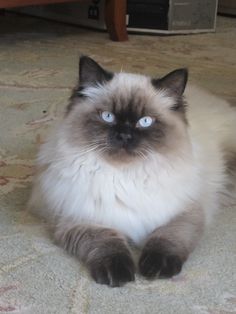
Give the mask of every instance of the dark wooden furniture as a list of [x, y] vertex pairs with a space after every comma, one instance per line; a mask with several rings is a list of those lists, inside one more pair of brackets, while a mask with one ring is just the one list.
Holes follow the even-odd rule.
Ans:
[[[124, 41], [128, 39], [126, 27], [126, 0], [106, 0], [105, 5], [105, 16], [106, 24], [110, 38], [115, 41]], [[43, 5], [47, 4], [73, 2], [78, 2], [82, 0], [0, 0], [0, 9], [14, 7], [26, 6], [31, 5]]]

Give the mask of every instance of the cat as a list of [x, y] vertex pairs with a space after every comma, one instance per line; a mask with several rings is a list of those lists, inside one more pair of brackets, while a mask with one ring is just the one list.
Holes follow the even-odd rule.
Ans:
[[[227, 153], [235, 153], [236, 116], [235, 110], [224, 101], [199, 88], [190, 85], [186, 87], [188, 76], [188, 69], [177, 69], [160, 78], [152, 78], [143, 75], [126, 73], [114, 73], [106, 70], [86, 55], [80, 58], [78, 86], [74, 89], [64, 118], [40, 149], [37, 161], [37, 171], [29, 204], [30, 208], [47, 219], [54, 227], [54, 239], [70, 253], [78, 257], [87, 267], [93, 279], [98, 283], [116, 287], [134, 280], [137, 267], [140, 274], [148, 279], [159, 277], [172, 277], [180, 272], [184, 263], [197, 244], [205, 228], [220, 205], [220, 194], [225, 192], [228, 183], [227, 170]], [[131, 246], [136, 246], [141, 249], [138, 265], [135, 265]]]

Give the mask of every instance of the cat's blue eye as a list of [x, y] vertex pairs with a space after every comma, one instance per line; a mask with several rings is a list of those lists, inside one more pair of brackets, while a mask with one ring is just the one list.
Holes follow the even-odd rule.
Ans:
[[153, 124], [154, 120], [153, 118], [149, 116], [144, 116], [146, 117], [143, 117], [140, 119], [139, 120], [137, 123], [137, 127], [142, 128], [147, 128], [151, 126]]
[[113, 123], [115, 121], [115, 117], [114, 114], [108, 111], [105, 111], [101, 113], [101, 116], [104, 121], [108, 123]]

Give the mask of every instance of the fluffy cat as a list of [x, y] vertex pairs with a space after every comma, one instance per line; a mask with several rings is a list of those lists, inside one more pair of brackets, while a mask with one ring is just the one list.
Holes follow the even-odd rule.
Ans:
[[220, 192], [225, 192], [228, 181], [226, 168], [227, 164], [227, 153], [235, 153], [236, 115], [234, 110], [224, 101], [204, 91], [192, 86], [185, 88], [188, 73], [186, 69], [178, 69], [159, 79], [136, 74], [108, 72], [89, 57], [84, 56], [80, 58], [79, 85], [74, 89], [64, 119], [40, 150], [37, 162], [37, 172], [30, 201], [30, 207], [53, 224], [55, 229], [54, 236], [57, 242], [87, 265], [91, 275], [97, 283], [118, 286], [133, 280], [136, 268], [130, 247], [131, 242], [142, 249], [138, 264], [139, 273], [147, 278], [160, 277], [170, 277], [180, 272], [183, 264], [195, 247], [205, 227], [220, 204]]

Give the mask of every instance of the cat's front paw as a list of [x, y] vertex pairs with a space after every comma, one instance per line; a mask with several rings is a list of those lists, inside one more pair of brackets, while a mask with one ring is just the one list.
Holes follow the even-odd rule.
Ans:
[[90, 266], [90, 271], [91, 275], [96, 282], [100, 284], [104, 284], [108, 285], [112, 287], [117, 287], [121, 286], [130, 281], [134, 281], [135, 277], [134, 278], [135, 270], [135, 266], [131, 256], [125, 253], [119, 253], [109, 256], [107, 256], [98, 263], [93, 263]]
[[181, 271], [183, 263], [182, 259], [177, 255], [169, 254], [165, 252], [163, 252], [157, 248], [144, 248], [139, 261], [139, 270], [141, 274], [142, 275], [146, 278], [151, 279], [157, 276], [161, 278], [169, 278], [173, 276], [178, 274]]

